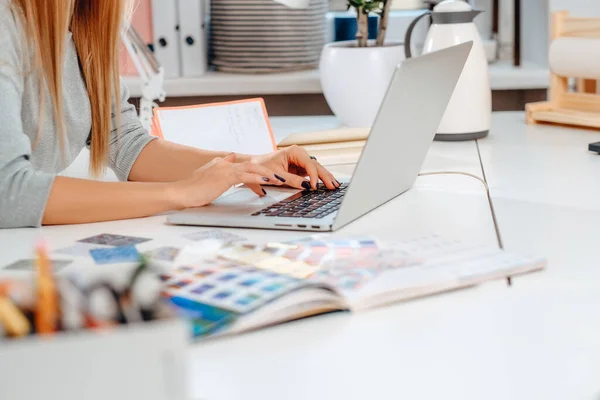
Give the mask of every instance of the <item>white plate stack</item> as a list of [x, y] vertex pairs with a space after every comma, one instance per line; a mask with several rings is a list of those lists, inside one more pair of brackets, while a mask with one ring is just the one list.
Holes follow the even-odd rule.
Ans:
[[211, 0], [211, 54], [212, 64], [219, 71], [250, 73], [261, 73], [282, 72], [317, 68], [322, 48], [325, 41], [325, 17], [328, 10], [328, 0], [310, 0], [310, 6], [305, 9], [292, 9], [271, 0]]

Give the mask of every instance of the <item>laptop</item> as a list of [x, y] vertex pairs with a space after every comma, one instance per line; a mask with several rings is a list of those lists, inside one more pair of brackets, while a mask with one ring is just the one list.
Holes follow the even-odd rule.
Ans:
[[339, 180], [342, 185], [338, 190], [328, 190], [322, 185], [315, 191], [301, 191], [277, 187], [264, 187], [268, 195], [261, 198], [246, 187], [234, 188], [207, 206], [183, 210], [169, 215], [167, 221], [173, 224], [220, 227], [251, 228], [315, 231], [335, 231], [409, 190], [415, 182], [462, 72], [472, 47], [472, 41], [460, 45], [406, 60], [395, 70], [353, 175], [349, 181]]

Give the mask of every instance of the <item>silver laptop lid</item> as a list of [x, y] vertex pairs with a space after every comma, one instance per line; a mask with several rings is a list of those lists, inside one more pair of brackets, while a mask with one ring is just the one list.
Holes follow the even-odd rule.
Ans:
[[396, 69], [350, 183], [332, 228], [336, 230], [403, 193], [413, 186], [457, 84], [471, 50], [473, 42], [469, 42], [416, 58], [406, 60]]

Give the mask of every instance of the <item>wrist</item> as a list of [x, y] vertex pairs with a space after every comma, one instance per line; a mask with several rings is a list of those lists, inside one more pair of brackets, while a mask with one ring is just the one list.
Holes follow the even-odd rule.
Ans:
[[182, 186], [181, 181], [164, 184], [163, 191], [166, 197], [167, 206], [171, 210], [180, 210], [186, 208], [183, 199], [184, 199]]

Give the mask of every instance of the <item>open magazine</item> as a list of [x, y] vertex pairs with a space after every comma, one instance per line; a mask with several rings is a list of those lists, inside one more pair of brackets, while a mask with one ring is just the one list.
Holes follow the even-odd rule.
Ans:
[[514, 276], [544, 269], [546, 265], [546, 259], [512, 254], [493, 247], [470, 245], [453, 240], [432, 236], [409, 241], [386, 243], [367, 238], [340, 239], [312, 237], [295, 242], [283, 243], [227, 245], [219, 250], [218, 254], [195, 264], [178, 266], [161, 275], [163, 282], [162, 295], [193, 323], [194, 335], [198, 337], [234, 334], [332, 311], [347, 311], [354, 312], [450, 290], [477, 285], [486, 281]]

